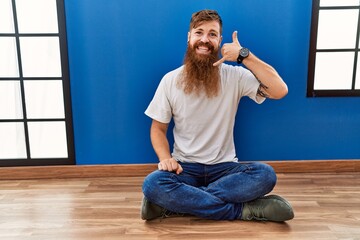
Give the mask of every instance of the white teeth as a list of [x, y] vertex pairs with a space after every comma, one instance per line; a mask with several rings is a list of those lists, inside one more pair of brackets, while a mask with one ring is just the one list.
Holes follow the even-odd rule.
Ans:
[[210, 53], [212, 51], [206, 46], [199, 46], [195, 49], [197, 49], [197, 53], [202, 54], [206, 54], [206, 55]]
[[210, 50], [208, 48], [204, 47], [198, 47], [198, 50], [201, 52], [207, 52]]

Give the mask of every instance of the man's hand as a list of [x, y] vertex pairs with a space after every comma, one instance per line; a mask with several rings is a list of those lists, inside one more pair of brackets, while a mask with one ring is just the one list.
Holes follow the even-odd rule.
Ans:
[[181, 166], [175, 159], [171, 158], [167, 159], [165, 159], [160, 161], [158, 164], [158, 168], [159, 170], [172, 172], [174, 171], [177, 173], [175, 174], [180, 174], [183, 170]]
[[221, 53], [223, 57], [219, 60], [213, 64], [213, 66], [217, 66], [226, 61], [232, 61], [236, 62], [240, 52], [241, 46], [238, 40], [237, 35], [237, 31], [234, 31], [232, 35], [233, 42], [224, 44], [221, 49]]

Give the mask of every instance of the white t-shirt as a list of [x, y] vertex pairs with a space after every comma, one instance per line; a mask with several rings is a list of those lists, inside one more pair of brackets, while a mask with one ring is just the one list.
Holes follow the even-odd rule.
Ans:
[[185, 94], [182, 88], [181, 89], [177, 83], [181, 76], [183, 70], [182, 66], [166, 74], [161, 81], [151, 102], [145, 112], [146, 115], [153, 119], [163, 123], [169, 123], [173, 117], [174, 123], [174, 127], [173, 131], [174, 139], [174, 144], [172, 156], [178, 161], [207, 164], [215, 164], [223, 162], [237, 161], [233, 136], [233, 130], [235, 122], [235, 117], [241, 97], [246, 95], [259, 104], [263, 102], [265, 98], [258, 96], [257, 91], [259, 83], [253, 74], [248, 70], [242, 67], [222, 64], [220, 68], [221, 80], [221, 90], [217, 97], [208, 98], [205, 93], [199, 95], [193, 94]]

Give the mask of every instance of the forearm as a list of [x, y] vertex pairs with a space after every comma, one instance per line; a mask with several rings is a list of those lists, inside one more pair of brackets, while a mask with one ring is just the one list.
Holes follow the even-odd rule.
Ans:
[[287, 86], [274, 68], [268, 64], [257, 58], [254, 54], [250, 53], [248, 57], [243, 60], [243, 64], [252, 72], [260, 83], [258, 94], [267, 97], [275, 99], [279, 99], [283, 97], [287, 94], [288, 90]]
[[166, 136], [166, 131], [160, 130], [156, 128], [152, 127], [150, 137], [151, 135], [151, 142], [154, 150], [160, 161], [162, 160], [171, 158], [169, 143]]
[[158, 164], [158, 169], [162, 171], [176, 172], [176, 174], [180, 174], [183, 170], [181, 166], [176, 160], [172, 158], [170, 151], [169, 143], [166, 134], [168, 126], [168, 124], [161, 123], [154, 120], [153, 121], [151, 129], [151, 141], [154, 149], [158, 157], [160, 162]]

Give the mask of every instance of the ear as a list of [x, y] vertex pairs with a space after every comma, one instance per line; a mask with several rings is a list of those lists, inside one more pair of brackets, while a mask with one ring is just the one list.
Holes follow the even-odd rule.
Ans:
[[219, 47], [221, 46], [221, 41], [222, 43], [223, 38], [224, 37], [220, 36]]
[[190, 40], [190, 32], [188, 32], [187, 42], [191, 41]]

